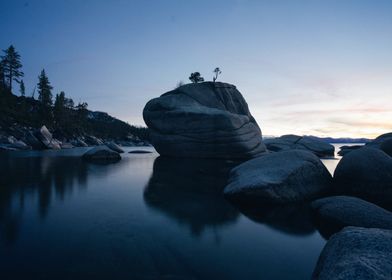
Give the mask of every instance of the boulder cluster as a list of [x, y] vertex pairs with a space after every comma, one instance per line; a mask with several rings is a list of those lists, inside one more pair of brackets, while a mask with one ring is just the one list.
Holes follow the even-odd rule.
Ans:
[[235, 86], [229, 84], [207, 82], [182, 86], [148, 102], [143, 111], [143, 117], [150, 130], [152, 143], [160, 155], [172, 157], [207, 158], [241, 160], [230, 172], [228, 181], [223, 191], [225, 197], [234, 203], [250, 217], [255, 217], [255, 212], [272, 204], [273, 209], [303, 209], [302, 205], [308, 205], [311, 212], [313, 223], [328, 241], [319, 259], [313, 275], [313, 279], [392, 279], [392, 184], [392, 133], [384, 134], [363, 146], [343, 146], [338, 155], [343, 156], [332, 176], [321, 161], [319, 157], [334, 157], [334, 146], [310, 136], [284, 135], [278, 138], [262, 140], [261, 130], [249, 110], [247, 103]]

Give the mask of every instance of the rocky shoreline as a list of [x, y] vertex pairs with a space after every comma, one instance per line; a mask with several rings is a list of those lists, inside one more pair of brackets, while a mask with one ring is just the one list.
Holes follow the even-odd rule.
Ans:
[[9, 151], [32, 150], [42, 150], [51, 149], [53, 150], [68, 149], [76, 147], [91, 147], [103, 145], [107, 145], [113, 147], [115, 145], [128, 147], [139, 146], [151, 146], [148, 142], [142, 140], [135, 136], [129, 136], [125, 139], [111, 139], [113, 138], [104, 139], [91, 135], [82, 135], [60, 140], [55, 138], [52, 133], [48, 130], [46, 126], [36, 129], [29, 127], [17, 126], [17, 128], [8, 129], [8, 131], [0, 130], [0, 151]]

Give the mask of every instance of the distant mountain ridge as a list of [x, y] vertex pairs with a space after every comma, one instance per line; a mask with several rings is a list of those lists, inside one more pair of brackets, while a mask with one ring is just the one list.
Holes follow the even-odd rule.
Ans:
[[[303, 135], [328, 143], [367, 143], [372, 141], [372, 139], [364, 138], [356, 138], [342, 137], [338, 138], [330, 137], [321, 137], [310, 135]], [[280, 137], [278, 136], [267, 135], [262, 137], [264, 138], [262, 139], [268, 139]]]

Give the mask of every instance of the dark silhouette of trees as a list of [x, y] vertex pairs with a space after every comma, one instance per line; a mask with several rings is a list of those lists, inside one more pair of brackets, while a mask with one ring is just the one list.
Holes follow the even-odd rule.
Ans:
[[204, 79], [199, 72], [194, 72], [190, 74], [189, 81], [190, 79], [192, 83], [194, 83], [203, 82], [204, 80]]
[[25, 96], [25, 87], [23, 79], [20, 81], [20, 92], [21, 96]]
[[41, 104], [40, 113], [41, 111], [41, 116], [43, 123], [49, 126], [52, 124], [53, 120], [52, 107], [51, 107], [53, 102], [52, 99], [52, 95], [51, 90], [53, 89], [46, 74], [44, 68], [38, 78], [39, 80], [37, 85], [38, 89], [38, 100], [39, 100]]
[[50, 84], [49, 80], [46, 74], [44, 68], [38, 78], [40, 80], [39, 81], [37, 85], [38, 89], [38, 95], [39, 93], [38, 100], [45, 106], [51, 106], [53, 101], [52, 100], [52, 95], [51, 91], [53, 88]]
[[213, 82], [215, 82], [220, 74], [222, 73], [219, 67], [216, 67], [213, 72], [214, 73]]
[[22, 65], [20, 61], [20, 56], [16, 50], [15, 49], [13, 45], [10, 46], [10, 47], [5, 50], [3, 50], [4, 54], [6, 54], [1, 57], [2, 68], [3, 68], [4, 77], [7, 83], [7, 85], [6, 85], [10, 92], [12, 92], [12, 85], [13, 81], [20, 83], [20, 82], [19, 78], [24, 76], [24, 73], [21, 71]]

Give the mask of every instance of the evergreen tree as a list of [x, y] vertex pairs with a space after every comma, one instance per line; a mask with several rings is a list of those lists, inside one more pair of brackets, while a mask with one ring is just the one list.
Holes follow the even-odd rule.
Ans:
[[53, 101], [52, 100], [52, 95], [51, 91], [53, 88], [50, 84], [49, 80], [46, 74], [44, 68], [38, 78], [40, 80], [39, 81], [37, 85], [38, 89], [38, 99], [44, 107], [45, 106], [51, 106]]
[[22, 79], [20, 82], [20, 92], [21, 96], [25, 96], [25, 87], [24, 82]]
[[0, 65], [0, 94], [2, 94], [6, 87], [5, 82], [5, 78], [3, 68], [3, 64], [1, 60]]
[[40, 113], [41, 115], [41, 119], [42, 123], [50, 127], [53, 122], [52, 101], [52, 95], [51, 90], [53, 89], [46, 74], [44, 68], [38, 78], [40, 80], [39, 81], [37, 85], [38, 89], [38, 99], [41, 103]]
[[53, 112], [54, 114], [55, 121], [57, 125], [61, 125], [63, 123], [65, 112], [65, 94], [62, 90], [60, 93], [61, 94], [56, 94]]
[[6, 54], [2, 56], [2, 60], [4, 76], [8, 84], [6, 85], [8, 88], [11, 93], [12, 91], [12, 82], [15, 81], [18, 83], [20, 82], [19, 78], [24, 76], [24, 73], [21, 71], [22, 65], [20, 61], [20, 56], [13, 46], [12, 44], [8, 49], [2, 51]]

